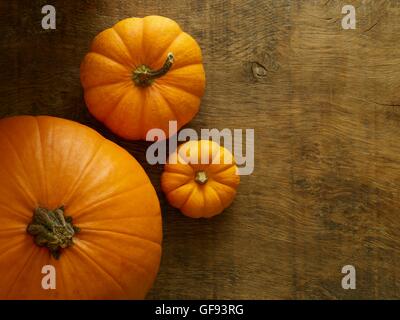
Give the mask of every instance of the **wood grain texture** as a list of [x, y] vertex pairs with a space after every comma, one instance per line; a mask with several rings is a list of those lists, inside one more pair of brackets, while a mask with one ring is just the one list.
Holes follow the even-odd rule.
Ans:
[[[164, 250], [160, 273], [148, 299], [179, 298], [311, 299], [400, 298], [400, 191], [400, 3], [396, 1], [373, 0], [351, 1], [357, 9], [357, 30], [342, 30], [341, 23], [343, 1], [269, 1], [265, 0], [147, 1], [50, 1], [57, 8], [57, 30], [41, 30], [41, 8], [47, 1], [12, 1], [0, 0], [0, 21], [0, 116], [20, 114], [46, 114], [73, 119], [93, 127], [131, 152], [144, 166], [157, 190], [162, 204], [164, 221]], [[164, 15], [176, 20], [184, 30], [194, 36], [202, 47], [207, 78], [207, 86], [200, 113], [188, 126], [195, 128], [255, 128], [255, 172], [242, 178], [237, 198], [232, 206], [221, 215], [211, 220], [194, 220], [185, 217], [168, 205], [159, 189], [162, 166], [149, 166], [144, 159], [147, 143], [121, 141], [93, 119], [85, 109], [79, 77], [79, 65], [93, 37], [100, 31], [129, 16], [145, 16], [152, 14]], [[350, 263], [357, 268], [357, 290], [341, 289], [341, 267]]]

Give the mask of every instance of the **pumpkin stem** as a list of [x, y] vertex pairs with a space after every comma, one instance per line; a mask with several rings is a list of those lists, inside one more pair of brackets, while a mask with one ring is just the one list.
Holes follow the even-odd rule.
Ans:
[[198, 183], [202, 185], [203, 185], [208, 181], [208, 177], [205, 171], [197, 171], [195, 175], [195, 179], [194, 180]]
[[62, 206], [54, 210], [48, 210], [48, 209], [39, 207], [35, 209], [32, 221], [27, 228], [27, 232], [34, 237], [35, 244], [41, 247], [47, 247], [54, 258], [59, 259], [61, 249], [67, 248], [73, 244], [73, 235], [81, 230], [72, 224], [72, 217], [68, 217], [64, 216], [64, 207]]
[[144, 87], [148, 86], [152, 84], [154, 80], [166, 74], [170, 69], [171, 68], [174, 61], [174, 57], [173, 53], [168, 53], [167, 58], [164, 64], [161, 68], [157, 70], [153, 70], [149, 67], [145, 65], [142, 65], [136, 68], [133, 72], [132, 78], [134, 82], [137, 86]]

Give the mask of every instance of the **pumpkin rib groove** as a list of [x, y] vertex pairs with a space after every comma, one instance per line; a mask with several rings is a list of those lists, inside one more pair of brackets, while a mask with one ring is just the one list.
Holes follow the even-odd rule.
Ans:
[[11, 236], [16, 235], [16, 236], [20, 235], [26, 231], [26, 228], [18, 227], [13, 227], [15, 228], [0, 229], [1, 234], [0, 238], [1, 236], [5, 236], [9, 237], [11, 234]]
[[[179, 37], [187, 35], [187, 36], [191, 37], [188, 33], [182, 30], [181, 31], [173, 40], [168, 46], [156, 60], [157, 61], [161, 60], [164, 56], [165, 58], [169, 52], [172, 52], [173, 54], [173, 50], [171, 49], [175, 42], [178, 41]], [[197, 62], [197, 61], [176, 67], [172, 66], [171, 71], [180, 69], [181, 67], [190, 66], [188, 65], [202, 64], [202, 58], [200, 55], [200, 61]]]
[[148, 90], [145, 90], [141, 91], [141, 98], [143, 98], [143, 103], [140, 109], [139, 122], [141, 125], [142, 123], [142, 128], [140, 131], [140, 135], [142, 140], [146, 138], [146, 132], [148, 131], [147, 127], [147, 123], [146, 118], [147, 120], [146, 114], [149, 109], [149, 108], [146, 107], [148, 103], [149, 100], [148, 95]]
[[239, 182], [234, 184], [230, 184], [219, 181], [218, 175], [215, 179], [213, 176], [212, 180], [217, 183], [231, 188], [232, 189], [236, 191], [236, 188], [240, 182], [240, 179]]
[[[182, 89], [175, 86], [169, 85], [163, 84], [165, 85], [160, 85], [160, 84], [156, 82], [152, 85], [159, 90], [159, 94], [164, 100], [166, 104], [171, 111], [171, 112], [179, 122], [183, 125], [187, 124], [190, 120], [189, 121], [183, 120], [181, 115], [178, 111], [174, 109], [174, 103], [172, 102], [168, 99], [162, 94], [161, 93], [163, 89], [160, 87], [168, 87], [173, 88], [190, 95], [197, 98], [197, 99], [201, 99], [199, 97], [195, 95], [190, 92], [183, 90]], [[197, 114], [199, 108], [198, 107], [195, 113], [196, 114]], [[199, 104], [200, 106], [200, 102], [199, 100]]]
[[[79, 252], [74, 248], [77, 246], [74, 246], [69, 249], [71, 249], [69, 253], [65, 253], [62, 258], [64, 263], [66, 264], [65, 269], [67, 269], [69, 274], [78, 275], [80, 275], [79, 270], [76, 265], [73, 261], [75, 257], [73, 256], [79, 256]], [[61, 278], [66, 291], [71, 293], [70, 287], [71, 289], [71, 285], [68, 280], [69, 275], [66, 276], [62, 274], [60, 278]], [[90, 295], [87, 292], [84, 287], [82, 291], [80, 291], [80, 296], [83, 293], [82, 299], [90, 299]], [[65, 268], [60, 268], [62, 273], [63, 269]], [[74, 281], [73, 284], [74, 284], [79, 281]], [[75, 299], [74, 295], [72, 299]], [[76, 278], [77, 280], [80, 278]], [[69, 299], [71, 299], [71, 298], [70, 296]]]
[[236, 189], [229, 185], [224, 183], [222, 183], [214, 179], [213, 178], [213, 182], [217, 184], [219, 184], [223, 186], [227, 187], [231, 189], [236, 193]]
[[18, 281], [20, 278], [24, 273], [35, 252], [36, 248], [36, 247], [33, 246], [29, 255], [27, 255], [27, 257], [20, 271], [17, 275], [16, 279], [13, 281], [11, 286], [7, 292], [5, 297], [9, 297], [12, 293], [13, 290], [18, 282]]
[[135, 68], [138, 67], [134, 64], [133, 60], [134, 62], [134, 60], [129, 49], [128, 48], [125, 42], [122, 38], [118, 31], [113, 27], [109, 29], [112, 29], [119, 39], [123, 45], [127, 54], [127, 55], [130, 59], [133, 67]]
[[114, 108], [107, 112], [103, 119], [103, 120], [107, 125], [107, 119], [115, 112], [116, 112], [124, 98], [129, 94], [130, 94], [130, 91], [126, 90], [120, 97], [117, 103]]
[[[32, 218], [31, 217], [31, 215], [26, 215], [21, 212], [17, 211], [12, 211], [12, 213], [18, 213], [15, 215], [21, 218], [26, 219]], [[7, 210], [3, 211], [2, 212], [2, 213], [7, 212], [11, 213], [11, 211], [6, 211], [10, 209], [5, 205], [1, 203], [0, 204], [0, 208], [3, 208]], [[12, 217], [12, 215], [9, 216]]]
[[[187, 198], [184, 202], [178, 209], [180, 209], [184, 207], [188, 202], [191, 197], [194, 193], [196, 189], [196, 186], [192, 185], [192, 189], [187, 197]], [[174, 190], [180, 189], [178, 188]]]
[[[102, 83], [93, 84], [92, 80], [88, 85], [88, 80], [85, 81], [81, 78], [81, 84], [82, 84], [84, 91], [85, 91], [92, 88], [105, 85], [108, 85], [127, 82], [127, 83], [131, 83], [130, 73], [129, 69], [125, 66], [101, 53], [91, 51], [87, 55], [87, 56], [92, 55], [97, 56], [106, 61], [110, 61], [107, 63], [114, 63], [119, 68], [123, 70], [117, 70], [116, 74], [120, 73], [117, 78], [112, 80], [108, 79], [107, 78], [107, 82], [102, 81]], [[82, 77], [85, 73], [81, 70], [81, 77]]]
[[114, 200], [116, 196], [117, 197], [124, 195], [133, 191], [137, 191], [137, 189], [147, 186], [148, 182], [143, 184], [139, 185], [131, 189], [122, 191], [115, 194], [110, 195], [102, 199], [98, 200], [79, 210], [75, 211], [74, 216], [74, 218], [79, 218], [82, 214], [86, 214], [84, 213], [92, 210], [98, 206], [100, 206], [107, 202], [111, 200]]
[[[191, 95], [196, 97], [197, 98], [201, 101], [201, 99], [203, 95], [201, 94], [196, 94], [195, 92], [188, 88], [186, 88], [176, 83], [170, 83], [163, 79], [158, 79], [155, 82], [155, 83], [159, 80], [158, 85], [163, 86], [168, 86], [174, 88]], [[199, 104], [200, 106], [200, 103]]]
[[[194, 194], [196, 190], [197, 186], [193, 186], [193, 190], [190, 193], [188, 197], [184, 203], [179, 209], [183, 211], [181, 212], [185, 212], [186, 211], [185, 206], [188, 205], [190, 200]], [[205, 199], [203, 194], [201, 193], [200, 192], [202, 200], [202, 205], [201, 207], [204, 211], [205, 205]]]
[[[90, 91], [94, 90], [95, 89], [99, 89], [111, 86], [114, 86], [118, 84], [122, 86], [127, 86], [126, 87], [126, 88], [130, 87], [132, 85], [130, 81], [126, 80], [127, 81], [121, 81], [111, 82], [104, 84], [100, 84], [92, 86], [86, 87], [85, 90], [85, 94], [90, 93]], [[124, 87], [122, 88], [125, 89]]]
[[[127, 89], [121, 96], [120, 100], [117, 103], [114, 108], [108, 113], [107, 114], [105, 118], [109, 117], [119, 108], [120, 104], [124, 99], [126, 95], [130, 94], [132, 93], [128, 90]], [[137, 110], [139, 115], [138, 116], [138, 123], [142, 123], [144, 111], [143, 113], [143, 105], [146, 103], [143, 103], [138, 106]], [[136, 93], [140, 95], [142, 100], [146, 99], [146, 95], [144, 94], [143, 94], [142, 90], [137, 90]], [[128, 89], [130, 89], [128, 87], [132, 87], [132, 83], [131, 81], [127, 83], [127, 88]], [[102, 119], [104, 120], [102, 120], [107, 127], [108, 125], [107, 120]], [[139, 135], [142, 136], [142, 130], [140, 130]], [[116, 133], [115, 130], [114, 133]], [[135, 125], [134, 123], [133, 126]]]
[[[200, 99], [202, 98], [203, 94], [197, 94], [193, 91], [189, 90], [189, 88], [180, 86], [179, 84], [175, 82], [173, 83], [168, 82], [168, 80], [166, 79], [160, 78], [155, 81], [156, 84], [158, 80], [158, 84], [164, 86], [170, 86], [185, 92], [193, 95], [199, 98]], [[184, 66], [183, 66], [169, 71], [168, 75], [173, 77], [173, 73], [178, 70], [189, 67], [197, 65], [203, 65], [201, 64], [192, 64]]]
[[195, 63], [190, 63], [173, 68], [171, 68], [170, 72], [172, 73], [181, 69], [184, 68], [200, 65], [201, 66], [203, 66], [203, 63], [201, 62], [193, 62]]
[[16, 241], [16, 243], [11, 244], [7, 247], [5, 248], [7, 249], [0, 248], [2, 249], [0, 255], [0, 257], [2, 257], [6, 254], [13, 249], [16, 249], [18, 245], [19, 246], [23, 246], [25, 241], [23, 238], [22, 240], [18, 241]]
[[[202, 210], [205, 211], [206, 207], [206, 196], [204, 192], [200, 192], [202, 200]], [[199, 187], [204, 189], [204, 186]]]
[[[76, 257], [80, 257], [82, 255], [81, 251], [78, 246], [81, 241], [78, 241], [73, 247], [69, 248], [72, 249], [70, 255], [66, 254], [61, 258], [66, 258], [67, 262], [68, 263], [71, 270], [72, 270], [72, 274], [77, 275], [75, 274], [81, 275], [80, 272], [79, 265], [78, 267], [75, 261], [74, 263]], [[90, 293], [86, 291], [86, 288], [83, 288], [84, 295], [84, 299], [91, 299], [91, 297]], [[63, 278], [67, 280], [64, 282], [70, 286], [71, 286], [70, 281], [69, 283], [68, 278]], [[97, 264], [94, 265], [97, 267]], [[101, 270], [100, 273], [102, 272]]]
[[[107, 120], [116, 110], [124, 98], [128, 93], [131, 93], [127, 90], [125, 92], [118, 97], [118, 101], [115, 106], [106, 112], [106, 114], [101, 116], [102, 117], [96, 116], [95, 116], [97, 119], [104, 123], [106, 123]], [[87, 95], [92, 91], [96, 89], [96, 90], [110, 86], [114, 86], [120, 84], [124, 90], [125, 88], [124, 88], [125, 86], [128, 90], [131, 85], [132, 84], [129, 82], [124, 83], [118, 82], [115, 83], [105, 84], [93, 86], [86, 90], [85, 95], [85, 102], [86, 100], [86, 95]], [[90, 110], [92, 107], [88, 106]]]
[[99, 88], [111, 86], [119, 84], [129, 87], [131, 85], [131, 81], [127, 79], [128, 80], [117, 80], [119, 81], [105, 83], [92, 85], [85, 86], [84, 91], [85, 89], [84, 95], [85, 95], [94, 89], [99, 89]]
[[[135, 220], [146, 219], [151, 218], [151, 219], [155, 218], [159, 218], [158, 215], [150, 215], [146, 216], [136, 216], [121, 218], [115, 218], [109, 219], [95, 220], [100, 223], [110, 221], [116, 221], [131, 220], [131, 219]], [[87, 222], [84, 222], [79, 224], [84, 228], [84, 227], [86, 223]]]
[[47, 174], [45, 162], [44, 146], [41, 129], [40, 128], [39, 117], [37, 117], [33, 118], [37, 121], [35, 121], [37, 127], [39, 142], [38, 144], [40, 148], [40, 153], [42, 158], [40, 162], [42, 167], [41, 170], [42, 174], [43, 186], [43, 191], [45, 195], [46, 204], [47, 203], [49, 199], [48, 184]]
[[[60, 282], [60, 287], [64, 290], [68, 292], [70, 292], [70, 285], [66, 279], [69, 277], [64, 274], [65, 270], [75, 270], [75, 267], [71, 261], [70, 257], [68, 253], [65, 253], [62, 258], [63, 258], [63, 268], [60, 268], [59, 274], [59, 281], [58, 279], [56, 280]], [[74, 275], [78, 274], [75, 272], [73, 272]]]
[[214, 193], [216, 194], [220, 204], [223, 209], [225, 209], [226, 208], [219, 193], [217, 191], [212, 184], [209, 184], [210, 189], [213, 190]]
[[145, 237], [140, 236], [130, 233], [123, 232], [111, 230], [102, 229], [87, 227], [85, 227], [85, 231], [87, 232], [88, 231], [94, 233], [98, 233], [96, 232], [103, 233], [110, 233], [120, 235], [127, 235], [131, 237], [139, 240], [143, 240], [156, 246], [161, 248], [161, 244], [155, 241], [148, 238], [143, 238]]
[[192, 166], [189, 165], [188, 161], [187, 161], [179, 154], [179, 150], [177, 155], [176, 162], [176, 163], [180, 165], [179, 172], [177, 172], [177, 167], [174, 166], [176, 165], [172, 165], [169, 163], [167, 163], [164, 168], [165, 171], [169, 173], [178, 173], [180, 174], [189, 176], [189, 172], [185, 172], [183, 171], [187, 169], [189, 171], [190, 169], [190, 176], [194, 176], [195, 172]]
[[175, 175], [176, 176], [181, 176], [186, 178], [186, 181], [178, 185], [173, 189], [168, 192], [170, 192], [175, 190], [181, 187], [189, 182], [192, 177], [181, 173], [173, 172], [167, 172], [169, 177], [164, 178], [167, 179], [169, 179]]
[[183, 183], [168, 191], [168, 193], [173, 192], [186, 185], [189, 181], [189, 179], [187, 182]]
[[96, 150], [91, 157], [82, 170], [79, 174], [78, 177], [73, 185], [63, 198], [62, 202], [63, 204], [68, 203], [71, 197], [76, 191], [77, 190], [82, 179], [86, 174], [88, 170], [98, 154], [105, 142], [105, 141], [104, 137], [99, 139], [99, 144], [96, 149]]
[[[155, 85], [154, 87], [154, 91], [157, 92], [158, 97], [162, 100], [165, 105], [175, 118], [178, 122], [182, 122], [181, 120], [181, 116], [173, 109], [171, 105], [167, 99], [165, 99], [164, 95], [162, 95], [157, 89]], [[161, 108], [157, 108], [158, 111]]]
[[[147, 32], [149, 22], [146, 18], [151, 17], [153, 16], [149, 16], [142, 19], [142, 35], [141, 40], [142, 38], [141, 49], [144, 50], [145, 50], [145, 46], [143, 46], [143, 40], [144, 36]], [[161, 55], [156, 57], [158, 58], [153, 60], [156, 61], [157, 61], [161, 59], [166, 59], [164, 58], [168, 55], [166, 53], [165, 56], [162, 56], [167, 49], [168, 49], [175, 40], [176, 38], [174, 38], [171, 42], [171, 43], [166, 46], [165, 50], [162, 51], [162, 54], [159, 54]], [[181, 33], [183, 33], [183, 31], [178, 24], [174, 21], [173, 22], [177, 24], [180, 31], [181, 32], [176, 35], [177, 38]], [[147, 28], [146, 26], [147, 24]], [[159, 51], [161, 52], [161, 50]]]
[[159, 92], [158, 91], [159, 96], [160, 96], [164, 103], [167, 107], [178, 122], [184, 122], [180, 119], [182, 118], [180, 114], [173, 108], [171, 103]]
[[82, 257], [83, 256], [86, 257], [86, 260], [91, 262], [100, 272], [108, 276], [114, 283], [122, 292], [124, 295], [128, 295], [126, 291], [120, 283], [103, 267], [93, 258], [82, 248], [81, 248], [78, 246], [76, 246], [76, 251], [80, 253]]
[[[165, 49], [160, 53], [160, 54], [155, 60], [155, 61], [159, 61], [163, 59], [165, 60], [165, 57], [167, 57], [168, 53], [172, 51], [170, 49], [172, 45], [179, 37], [180, 36], [185, 33], [181, 28], [181, 32], [177, 34], [175, 38], [171, 41], [171, 43], [167, 45]], [[174, 68], [172, 65], [171, 70]], [[173, 51], [172, 53], [174, 54]]]
[[[144, 267], [139, 264], [139, 263], [125, 257], [124, 257], [131, 265], [135, 266], [137, 270], [142, 273], [146, 276], [148, 276], [148, 273]], [[92, 242], [84, 240], [80, 240], [86, 243], [84, 244], [89, 247], [95, 247], [97, 250], [105, 252], [110, 255], [114, 253], [111, 251], [107, 251], [102, 247]], [[114, 255], [115, 257], [115, 254]]]
[[[219, 170], [210, 172], [211, 173], [213, 177], [218, 177], [218, 175], [224, 173], [224, 172], [229, 170], [233, 168], [232, 167], [236, 166], [237, 165], [233, 162], [230, 164], [224, 164], [229, 166], [225, 167], [224, 167]], [[214, 180], [216, 180], [215, 178]]]
[[184, 93], [192, 96], [200, 100], [201, 98], [200, 96], [186, 90], [174, 84], [166, 83], [157, 83], [157, 81], [152, 85], [156, 85], [159, 89], [160, 90], [162, 90], [170, 88], [180, 91]]
[[[139, 33], [140, 33], [140, 42], [139, 46], [140, 50], [139, 52], [142, 52], [143, 50], [144, 45], [143, 44], [144, 27], [144, 21], [145, 20], [141, 19], [139, 20], [141, 25], [140, 29], [141, 29]], [[143, 58], [141, 58], [141, 63], [143, 63]], [[134, 52], [133, 54], [135, 54]]]
[[[139, 110], [138, 123], [143, 123], [144, 119], [143, 121], [145, 111], [144, 108], [144, 104], [143, 104], [137, 109]], [[145, 100], [146, 98], [146, 94], [144, 94], [141, 92], [140, 94], [142, 99]], [[146, 137], [147, 136], [142, 137], [142, 132], [139, 132], [139, 134], [144, 140]]]
[[127, 66], [117, 61], [112, 58], [107, 56], [103, 53], [96, 51], [92, 51], [87, 54], [90, 54], [97, 55], [103, 59], [110, 61], [118, 65], [128, 72], [129, 74], [130, 70], [127, 67]]
[[218, 158], [216, 157], [221, 157], [221, 151], [219, 148], [218, 150], [213, 156], [211, 159], [210, 164], [213, 164], [214, 163], [214, 159]]
[[[33, 190], [32, 186], [28, 178], [27, 172], [25, 166], [24, 166], [21, 158], [13, 144], [12, 144], [10, 139], [6, 133], [5, 135], [5, 132], [1, 130], [0, 132], [4, 135], [2, 136], [5, 137], [5, 141], [9, 144], [10, 148], [14, 153], [18, 161], [20, 166], [22, 169], [25, 176], [25, 180], [28, 184], [29, 188], [22, 188], [24, 194], [34, 203], [36, 202], [35, 197], [30, 193], [26, 190]], [[19, 179], [18, 182], [19, 188], [23, 187]]]

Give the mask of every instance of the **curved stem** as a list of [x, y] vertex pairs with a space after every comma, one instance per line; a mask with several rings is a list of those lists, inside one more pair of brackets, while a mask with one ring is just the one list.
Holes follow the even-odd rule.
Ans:
[[137, 69], [133, 71], [132, 79], [137, 86], [139, 86], [143, 87], [151, 85], [154, 80], [164, 75], [169, 71], [172, 66], [174, 62], [174, 57], [173, 53], [168, 53], [166, 60], [164, 64], [161, 68], [157, 70], [153, 70], [149, 67], [145, 65], [140, 65], [142, 66], [137, 67]]
[[174, 57], [173, 53], [168, 53], [166, 60], [164, 64], [159, 70], [151, 71], [148, 73], [150, 78], [155, 79], [160, 77], [164, 75], [169, 71], [172, 66], [174, 62]]
[[197, 171], [195, 175], [195, 179], [194, 180], [199, 184], [203, 185], [208, 181], [208, 177], [206, 172], [204, 171]]
[[73, 245], [73, 237], [80, 229], [72, 225], [72, 217], [68, 217], [64, 216], [64, 207], [62, 206], [54, 210], [48, 210], [48, 209], [39, 207], [35, 209], [32, 221], [27, 228], [27, 232], [34, 237], [35, 244], [41, 247], [47, 247], [54, 258], [59, 259], [61, 249], [63, 249]]

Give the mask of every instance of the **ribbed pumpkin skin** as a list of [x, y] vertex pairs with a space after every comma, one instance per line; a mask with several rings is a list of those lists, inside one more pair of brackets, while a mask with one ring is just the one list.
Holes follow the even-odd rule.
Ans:
[[[162, 234], [159, 202], [154, 189], [140, 164], [126, 151], [89, 128], [74, 122], [58, 118], [19, 116], [0, 120], [0, 229], [0, 299], [143, 299], [152, 285], [158, 271], [160, 261]], [[74, 245], [63, 250], [58, 261], [50, 256], [47, 248], [38, 247], [25, 229], [31, 221], [34, 209], [39, 206], [54, 209], [64, 204], [66, 214], [73, 217], [73, 223], [82, 230], [74, 237]], [[41, 284], [43, 276], [42, 267], [50, 264], [56, 268], [56, 290], [43, 290]]]
[[[232, 155], [228, 150], [212, 141], [201, 140], [199, 141], [189, 141], [179, 146], [177, 154], [173, 153], [169, 158], [168, 163], [165, 165], [161, 180], [162, 189], [166, 195], [168, 202], [174, 207], [179, 208], [184, 215], [194, 218], [209, 218], [221, 213], [226, 208], [231, 204], [235, 197], [237, 188], [240, 181], [240, 177], [237, 173], [237, 168]], [[197, 171], [204, 171], [208, 177], [208, 181], [204, 184], [200, 184], [195, 181], [195, 176]], [[208, 164], [202, 164], [201, 161], [202, 154], [208, 154]], [[180, 155], [182, 148], [186, 148], [186, 159]], [[213, 159], [219, 159], [219, 163], [213, 163]], [[192, 160], [196, 159], [197, 164]], [[226, 159], [233, 159], [230, 162]]]
[[[190, 121], [199, 110], [200, 100], [204, 93], [205, 83], [205, 74], [202, 62], [201, 50], [196, 41], [189, 35], [183, 31], [175, 21], [161, 16], [148, 16], [144, 18], [129, 18], [119, 22], [111, 28], [105, 30], [96, 36], [91, 46], [90, 52], [86, 55], [81, 65], [81, 80], [84, 90], [85, 101], [91, 113], [112, 131], [123, 138], [134, 140], [145, 139], [148, 131], [154, 128], [161, 128], [168, 136], [168, 121], [177, 120], [178, 129]], [[170, 70], [147, 87], [136, 86], [132, 78], [133, 72], [138, 66], [145, 65], [154, 70], [161, 68], [170, 52], [174, 54], [174, 62]], [[176, 132], [169, 132], [170, 137]]]

